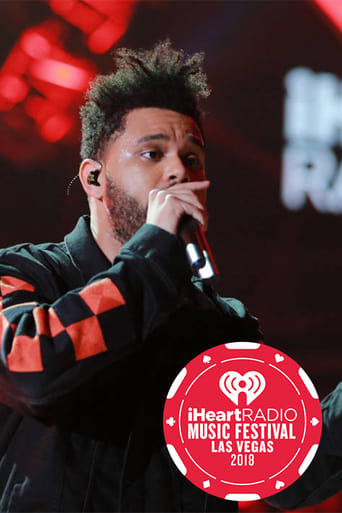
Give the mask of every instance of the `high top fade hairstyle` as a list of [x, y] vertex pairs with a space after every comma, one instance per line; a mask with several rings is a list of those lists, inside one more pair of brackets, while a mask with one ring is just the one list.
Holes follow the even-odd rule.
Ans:
[[125, 129], [125, 117], [132, 109], [144, 107], [154, 107], [172, 110], [189, 116], [193, 118], [203, 133], [201, 121], [203, 114], [200, 104], [200, 100], [209, 96], [210, 92], [207, 82], [207, 78], [202, 69], [204, 54], [199, 52], [192, 55], [185, 54], [183, 50], [173, 49], [169, 40], [165, 40], [157, 43], [151, 50], [135, 50], [124, 48], [117, 49], [114, 56], [116, 71], [108, 75], [99, 75], [91, 85], [86, 95], [86, 101], [80, 112], [82, 123], [81, 158], [100, 158], [107, 142], [113, 134], [118, 134]]

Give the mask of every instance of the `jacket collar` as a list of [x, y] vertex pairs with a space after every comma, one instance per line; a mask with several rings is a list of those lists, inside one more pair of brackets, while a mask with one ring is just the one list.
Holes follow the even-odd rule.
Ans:
[[[83, 279], [84, 283], [87, 283], [91, 278], [97, 274], [108, 270], [111, 264], [99, 247], [94, 239], [90, 229], [90, 216], [86, 215], [80, 217], [73, 231], [65, 236], [65, 243], [74, 265]], [[194, 290], [198, 289], [204, 293], [202, 281], [192, 276], [191, 281], [195, 286]]]
[[67, 248], [75, 266], [78, 270], [86, 283], [95, 275], [108, 269], [111, 264], [108, 260], [95, 241], [90, 230], [90, 217], [85, 215], [80, 217], [73, 231], [67, 235], [64, 240]]

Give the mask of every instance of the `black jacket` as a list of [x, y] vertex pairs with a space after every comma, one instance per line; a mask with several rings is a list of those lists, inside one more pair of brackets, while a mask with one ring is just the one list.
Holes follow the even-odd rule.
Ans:
[[287, 488], [282, 492], [269, 498], [268, 502], [279, 508], [288, 509], [296, 509], [317, 504], [321, 502], [342, 490], [342, 382], [321, 402], [323, 423], [322, 435], [318, 451], [309, 467], [304, 473], [294, 484]]
[[178, 372], [194, 357], [209, 347], [235, 340], [257, 340], [260, 336], [256, 322], [238, 301], [219, 298], [213, 301], [191, 282], [183, 248], [174, 236], [154, 226], [146, 225], [125, 245], [111, 266], [92, 238], [86, 218], [81, 218], [74, 231], [60, 244], [20, 245], [0, 252], [1, 347], [0, 384], [0, 511], [228, 511], [235, 507], [234, 503], [218, 499], [201, 491], [182, 476], [171, 461], [165, 448], [162, 430], [162, 410], [167, 391]]

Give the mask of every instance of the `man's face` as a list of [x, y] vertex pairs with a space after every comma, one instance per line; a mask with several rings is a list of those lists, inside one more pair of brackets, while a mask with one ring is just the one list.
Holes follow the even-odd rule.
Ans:
[[[155, 108], [141, 108], [130, 111], [126, 117], [125, 129], [115, 138], [107, 144], [102, 161], [106, 175], [106, 205], [110, 213], [112, 226], [117, 239], [123, 243], [130, 239], [145, 221], [148, 202], [149, 191], [153, 189], [165, 189], [177, 183], [185, 181], [201, 181], [205, 179], [205, 165], [204, 144], [199, 128], [192, 118], [171, 110]], [[198, 197], [204, 205], [206, 200], [205, 192], [200, 192]]]

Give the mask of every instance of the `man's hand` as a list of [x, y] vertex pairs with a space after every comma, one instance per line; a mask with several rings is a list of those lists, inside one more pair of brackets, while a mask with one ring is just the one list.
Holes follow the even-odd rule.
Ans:
[[181, 219], [184, 215], [188, 215], [196, 219], [206, 230], [207, 224], [207, 211], [205, 203], [206, 191], [211, 183], [207, 180], [203, 181], [178, 183], [166, 189], [154, 189], [150, 191], [149, 196], [147, 215], [146, 222], [160, 227], [168, 231], [173, 234], [177, 234], [179, 223]]

